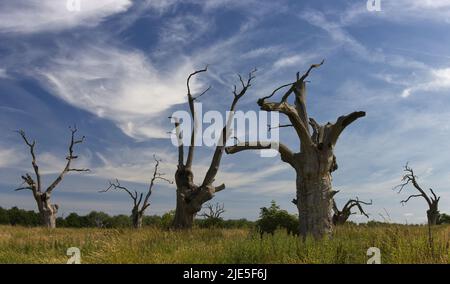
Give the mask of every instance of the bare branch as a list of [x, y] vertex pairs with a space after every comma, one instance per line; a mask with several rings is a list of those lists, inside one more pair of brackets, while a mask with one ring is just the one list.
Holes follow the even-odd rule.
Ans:
[[189, 147], [187, 160], [186, 163], [186, 168], [191, 168], [193, 160], [194, 152], [195, 137], [198, 126], [198, 121], [196, 115], [194, 104], [195, 99], [194, 98], [191, 93], [190, 85], [190, 81], [192, 77], [200, 73], [206, 72], [208, 67], [206, 66], [204, 69], [198, 70], [194, 72], [189, 75], [187, 80], [188, 100], [189, 108], [191, 113], [193, 124], [191, 135], [191, 139]]
[[83, 135], [81, 139], [76, 139], [75, 136], [78, 130], [76, 126], [72, 127], [74, 128], [70, 127], [69, 128], [71, 132], [71, 138], [70, 143], [68, 149], [68, 155], [66, 158], [67, 162], [66, 165], [62, 171], [59, 175], [54, 181], [47, 189], [46, 191], [47, 193], [51, 193], [54, 189], [62, 180], [66, 173], [70, 171], [86, 172], [89, 169], [85, 169], [79, 170], [70, 168], [72, 160], [79, 158], [77, 157], [79, 156], [74, 155], [74, 149], [73, 149], [76, 144], [80, 144], [84, 142], [85, 138]]
[[331, 129], [329, 134], [328, 143], [334, 146], [338, 140], [339, 136], [346, 127], [359, 118], [363, 117], [367, 114], [366, 113], [362, 111], [352, 112], [351, 114], [339, 117], [335, 123], [331, 126]]
[[406, 199], [401, 201], [402, 205], [406, 205], [406, 204], [411, 198], [422, 197], [424, 196], [421, 194], [417, 194], [415, 195], [411, 195]]
[[307, 71], [308, 72], [306, 72], [302, 75], [303, 76], [299, 78], [299, 73], [297, 73], [297, 82], [302, 81], [308, 77], [310, 72], [311, 72], [312, 69], [320, 67], [324, 63], [324, 59], [318, 64], [312, 64]]
[[[158, 159], [154, 154], [153, 157], [155, 161], [155, 165], [153, 175], [146, 195], [144, 201], [141, 211], [142, 213], [149, 205], [149, 199], [152, 193], [153, 187], [155, 183], [156, 180], [162, 180], [167, 182], [171, 184], [174, 182], [167, 179], [162, 176], [163, 174], [158, 172], [158, 168], [162, 160]], [[141, 200], [142, 198], [142, 193], [141, 195]]]
[[256, 142], [249, 142], [241, 143], [231, 146], [225, 147], [225, 152], [228, 154], [234, 154], [246, 150], [254, 150], [275, 149], [279, 151], [282, 161], [286, 162], [290, 164], [294, 167], [296, 167], [295, 162], [294, 155], [292, 151], [285, 145], [281, 143], [271, 142], [267, 142], [263, 143], [263, 142], [258, 141]]
[[259, 98], [258, 103], [261, 110], [270, 112], [275, 111], [285, 114], [289, 119], [291, 123], [296, 131], [298, 136], [301, 141], [303, 146], [312, 145], [312, 141], [309, 135], [309, 131], [306, 125], [302, 121], [297, 112], [294, 106], [289, 105], [287, 102], [276, 103], [272, 102], [267, 102]]
[[[262, 101], [263, 99], [263, 101], [270, 98], [274, 96], [276, 92], [286, 87], [291, 86], [296, 82], [285, 84], [277, 88], [269, 95], [261, 98]], [[289, 90], [291, 90], [290, 88]]]
[[180, 128], [180, 122], [178, 118], [172, 117], [168, 117], [174, 120], [175, 128], [175, 135], [177, 136], [178, 148], [178, 167], [180, 167], [184, 165], [184, 147], [182, 139], [182, 134]]
[[241, 76], [239, 76], [242, 85], [242, 90], [238, 93], [234, 90], [234, 98], [231, 105], [229, 110], [230, 114], [227, 123], [223, 129], [215, 150], [210, 166], [207, 172], [203, 181], [202, 186], [205, 187], [212, 184], [216, 176], [219, 169], [220, 163], [225, 147], [227, 141], [230, 135], [230, 131], [234, 117], [233, 115], [237, 104], [239, 99], [243, 97], [248, 89], [251, 85], [252, 81], [255, 77], [256, 68], [249, 72], [246, 82], [245, 83]]
[[15, 191], [20, 191], [26, 189], [33, 191], [33, 188], [29, 186], [25, 186], [27, 187], [20, 187], [14, 190]]
[[413, 169], [408, 166], [408, 163], [405, 164], [404, 171], [405, 173], [402, 179], [403, 182], [395, 187], [394, 188], [394, 189], [399, 188], [398, 193], [400, 193], [408, 184], [412, 184], [420, 194], [418, 195], [412, 195], [407, 199], [400, 202], [405, 205], [407, 201], [411, 198], [421, 196], [425, 199], [431, 209], [433, 202], [432, 200], [420, 186], [417, 181], [417, 177], [414, 173]]
[[35, 174], [35, 176], [37, 183], [33, 189], [31, 190], [37, 192], [41, 191], [41, 178], [38, 165], [37, 164], [35, 152], [35, 147], [36, 143], [34, 139], [33, 142], [29, 142], [24, 131], [22, 130], [18, 130], [20, 131], [16, 131], [21, 135], [25, 143], [30, 149], [30, 153], [32, 157], [32, 164]]
[[207, 219], [215, 219], [220, 218], [221, 215], [226, 212], [224, 209], [224, 205], [222, 204], [217, 203], [214, 205], [207, 203], [204, 207], [204, 209], [208, 211], [206, 211], [198, 215], [201, 217], [203, 217]]
[[270, 124], [266, 125], [268, 126], [268, 130], [269, 132], [273, 129], [285, 128], [289, 127], [293, 127], [293, 125], [291, 124], [280, 125], [272, 127], [271, 126]]

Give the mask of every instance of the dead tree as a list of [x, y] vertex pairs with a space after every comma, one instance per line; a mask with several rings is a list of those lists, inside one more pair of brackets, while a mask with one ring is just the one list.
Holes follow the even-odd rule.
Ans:
[[251, 71], [245, 81], [240, 75], [239, 77], [242, 88], [238, 93], [236, 86], [234, 86], [234, 97], [230, 109], [230, 114], [218, 140], [212, 159], [211, 163], [202, 183], [198, 185], [194, 183], [194, 175], [192, 167], [194, 157], [196, 136], [198, 121], [196, 114], [194, 102], [201, 96], [207, 92], [209, 88], [204, 91], [195, 97], [191, 94], [190, 83], [191, 78], [202, 72], [206, 72], [207, 68], [193, 72], [187, 77], [187, 93], [189, 108], [193, 125], [191, 130], [190, 143], [188, 146], [188, 152], [186, 162], [184, 162], [184, 147], [182, 139], [183, 135], [180, 128], [180, 123], [179, 119], [175, 117], [171, 117], [175, 124], [175, 129], [178, 142], [178, 164], [175, 176], [175, 180], [177, 187], [177, 199], [175, 216], [171, 227], [178, 229], [187, 229], [192, 228], [195, 215], [202, 209], [202, 205], [213, 198], [216, 193], [225, 189], [225, 185], [214, 186], [213, 183], [218, 172], [226, 142], [230, 136], [230, 131], [233, 120], [233, 113], [238, 102], [245, 94], [254, 78], [254, 74], [256, 70]]
[[428, 195], [420, 186], [417, 181], [417, 177], [414, 173], [413, 169], [409, 167], [407, 162], [404, 169], [405, 174], [402, 178], [402, 183], [393, 189], [398, 189], [399, 194], [407, 185], [412, 184], [415, 189], [420, 193], [411, 195], [406, 199], [401, 201], [401, 204], [404, 205], [412, 198], [420, 197], [424, 198], [427, 203], [429, 208], [427, 211], [427, 219], [429, 225], [436, 225], [440, 215], [438, 208], [438, 204], [440, 199], [435, 193], [432, 188], [428, 188], [432, 195]]
[[[297, 173], [296, 183], [297, 193], [294, 200], [299, 212], [299, 233], [303, 238], [310, 234], [319, 239], [332, 232], [332, 200], [334, 193], [332, 189], [332, 180], [331, 173], [337, 169], [336, 159], [333, 152], [336, 143], [341, 133], [346, 127], [359, 118], [365, 116], [365, 112], [360, 111], [339, 117], [335, 123], [328, 123], [322, 126], [312, 118], [308, 118], [306, 103], [306, 79], [312, 69], [322, 66], [323, 62], [312, 65], [301, 77], [298, 72], [295, 82], [278, 87], [269, 95], [258, 100], [258, 104], [261, 110], [271, 112], [279, 112], [287, 116], [290, 122], [289, 126], [294, 128], [300, 143], [299, 152], [294, 152], [282, 143], [269, 143], [262, 141], [255, 141], [237, 144], [226, 148], [228, 155], [245, 150], [266, 149], [276, 149], [280, 154], [281, 160], [291, 165]], [[279, 102], [268, 102], [267, 100], [272, 97], [282, 88], [289, 88]], [[294, 104], [289, 103], [288, 98], [294, 93]]]
[[211, 204], [206, 204], [205, 207], [206, 212], [205, 210], [202, 214], [198, 215], [207, 219], [219, 219], [224, 212], [225, 214], [224, 206], [223, 204], [217, 203], [215, 205]]
[[356, 212], [351, 212], [351, 209], [356, 206], [358, 209], [361, 215], [363, 215], [369, 218], [369, 216], [363, 209], [361, 205], [361, 204], [368, 205], [372, 205], [372, 201], [368, 202], [361, 201], [357, 198], [355, 199], [351, 199], [346, 203], [342, 209], [343, 210], [339, 210], [336, 203], [334, 199], [333, 200], [333, 210], [334, 212], [332, 220], [333, 220], [333, 225], [341, 225], [345, 223], [351, 215], [356, 214]]
[[159, 180], [165, 181], [172, 184], [173, 182], [165, 178], [163, 173], [158, 172], [158, 168], [161, 161], [154, 156], [155, 161], [156, 163], [154, 169], [153, 175], [147, 192], [144, 199], [144, 193], [138, 193], [135, 189], [132, 193], [128, 188], [121, 185], [118, 179], [114, 182], [110, 182], [110, 186], [106, 189], [99, 192], [107, 192], [112, 188], [125, 191], [129, 195], [133, 201], [133, 206], [131, 211], [132, 223], [134, 228], [138, 229], [142, 228], [143, 218], [146, 209], [150, 206], [149, 199], [152, 193], [153, 188], [156, 181]]
[[90, 169], [79, 169], [71, 167], [72, 161], [78, 158], [78, 156], [74, 154], [74, 146], [83, 143], [85, 139], [85, 135], [78, 140], [75, 136], [77, 129], [76, 127], [70, 127], [71, 134], [71, 138], [66, 159], [67, 161], [65, 167], [55, 180], [44, 190], [35, 152], [36, 141], [34, 139], [31, 143], [22, 129], [18, 131], [25, 143], [29, 148], [32, 160], [32, 166], [34, 170], [34, 178], [31, 174], [27, 173], [21, 176], [24, 185], [14, 190], [16, 191], [25, 190], [30, 190], [37, 204], [39, 212], [40, 213], [43, 225], [49, 228], [56, 228], [56, 217], [59, 206], [56, 204], [51, 204], [51, 195], [53, 191], [59, 184], [67, 173], [72, 172], [86, 172]]

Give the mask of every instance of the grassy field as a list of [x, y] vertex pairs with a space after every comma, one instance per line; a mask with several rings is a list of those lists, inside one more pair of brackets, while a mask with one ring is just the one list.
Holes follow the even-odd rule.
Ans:
[[427, 227], [388, 225], [374, 227], [356, 226], [349, 225], [337, 228], [332, 239], [318, 241], [308, 240], [304, 242], [282, 231], [262, 238], [256, 233], [250, 230], [238, 229], [196, 229], [185, 232], [175, 232], [152, 228], [145, 228], [139, 231], [128, 229], [61, 229], [49, 230], [41, 228], [32, 228], [0, 226], [0, 263], [67, 263], [66, 250], [70, 247], [77, 247], [81, 249], [81, 263], [264, 263], [366, 263], [367, 259], [366, 252], [369, 247], [378, 247], [381, 251], [381, 263], [450, 263], [450, 226], [439, 226], [433, 229], [433, 249], [430, 248]]

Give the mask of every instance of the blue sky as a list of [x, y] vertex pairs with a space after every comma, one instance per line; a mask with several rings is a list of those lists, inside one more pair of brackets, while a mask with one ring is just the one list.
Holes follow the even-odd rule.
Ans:
[[[23, 129], [37, 141], [38, 160], [48, 182], [61, 170], [69, 136], [68, 126], [75, 123], [88, 140], [77, 149], [80, 156], [77, 165], [93, 169], [89, 174], [70, 174], [53, 194], [54, 202], [60, 204], [60, 215], [72, 212], [85, 213], [95, 209], [114, 214], [129, 214], [131, 202], [122, 192], [97, 193], [106, 187], [109, 179], [118, 178], [132, 189], [145, 190], [152, 171], [154, 153], [163, 159], [163, 171], [172, 176], [175, 170], [176, 152], [167, 133], [172, 127], [167, 117], [176, 110], [185, 109], [185, 79], [190, 72], [209, 64], [209, 72], [194, 82], [196, 90], [211, 84], [212, 90], [200, 100], [205, 110], [225, 110], [230, 104], [237, 73], [245, 74], [254, 67], [258, 68], [257, 79], [238, 107], [242, 110], [257, 110], [256, 99], [269, 94], [273, 89], [294, 79], [297, 71], [303, 71], [311, 64], [326, 60], [324, 65], [310, 76], [308, 106], [310, 115], [323, 123], [353, 111], [364, 110], [368, 115], [350, 126], [340, 138], [335, 151], [339, 167], [333, 176], [334, 188], [340, 190], [336, 200], [341, 206], [348, 198], [372, 199], [374, 205], [367, 208], [371, 219], [381, 220], [385, 217], [397, 222], [420, 223], [425, 221], [425, 201], [417, 199], [402, 207], [399, 202], [413, 192], [411, 188], [399, 195], [391, 189], [400, 182], [403, 166], [408, 160], [425, 188], [431, 187], [441, 195], [440, 211], [450, 213], [450, 154], [448, 150], [450, 106], [450, 0], [381, 0], [381, 12], [368, 12], [365, 0], [343, 1], [323, 1], [153, 0], [81, 0], [81, 11], [67, 11], [65, 0], [5, 0], [0, 3], [0, 153], [0, 206], [34, 209], [35, 205], [30, 192], [13, 192], [20, 183], [20, 175], [32, 170], [27, 149], [14, 130]], [[260, 208], [275, 199], [285, 210], [295, 213], [297, 208], [289, 202], [295, 195], [294, 171], [277, 158], [260, 158], [257, 151], [224, 157], [217, 183], [225, 182], [228, 188], [216, 195], [215, 201], [225, 203], [227, 218], [257, 218]], [[155, 188], [148, 214], [161, 214], [175, 207], [175, 186], [160, 184]], [[195, 161], [196, 177], [202, 179], [213, 149], [200, 147]], [[293, 147], [299, 147], [291, 129], [281, 129], [281, 139]], [[351, 216], [354, 221], [366, 221], [359, 216]]]

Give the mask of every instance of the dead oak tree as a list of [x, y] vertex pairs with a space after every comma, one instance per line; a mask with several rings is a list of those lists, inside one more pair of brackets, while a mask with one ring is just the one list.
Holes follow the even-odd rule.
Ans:
[[402, 183], [393, 189], [398, 189], [399, 194], [407, 185], [412, 184], [415, 189], [420, 193], [411, 195], [406, 199], [401, 201], [401, 204], [404, 205], [412, 198], [420, 197], [424, 198], [427, 203], [429, 208], [427, 211], [427, 219], [429, 225], [436, 225], [440, 215], [438, 208], [438, 204], [440, 199], [435, 193], [432, 188], [429, 188], [431, 195], [428, 195], [420, 186], [417, 181], [417, 177], [414, 173], [413, 169], [409, 167], [407, 162], [404, 169], [405, 174], [402, 178]]
[[142, 228], [143, 218], [145, 211], [150, 205], [149, 200], [154, 186], [156, 181], [159, 180], [165, 181], [172, 184], [173, 182], [165, 178], [163, 173], [159, 173], [158, 168], [161, 161], [154, 156], [155, 162], [156, 162], [153, 173], [148, 190], [144, 199], [144, 193], [138, 193], [135, 189], [132, 193], [128, 188], [121, 185], [118, 179], [114, 182], [110, 182], [110, 186], [106, 189], [99, 192], [106, 192], [113, 188], [117, 190], [122, 190], [126, 192], [130, 196], [133, 201], [133, 206], [131, 211], [132, 223], [134, 228], [138, 229]]
[[219, 219], [224, 212], [225, 214], [224, 204], [216, 203], [215, 205], [211, 204], [206, 204], [204, 207], [205, 211], [201, 214], [198, 216], [203, 217], [206, 219]]
[[204, 91], [195, 97], [191, 94], [190, 83], [191, 78], [196, 75], [207, 71], [207, 68], [193, 72], [187, 77], [187, 93], [189, 108], [193, 125], [191, 130], [190, 143], [188, 146], [188, 152], [186, 162], [184, 162], [184, 148], [179, 118], [171, 117], [175, 124], [175, 129], [178, 142], [178, 163], [175, 175], [175, 180], [177, 187], [177, 196], [175, 216], [172, 225], [173, 228], [180, 229], [188, 229], [192, 227], [194, 220], [196, 214], [202, 209], [202, 205], [213, 198], [216, 193], [225, 189], [225, 185], [214, 186], [213, 183], [218, 172], [226, 142], [230, 136], [230, 131], [233, 118], [233, 113], [239, 100], [243, 97], [250, 86], [256, 70], [251, 71], [245, 81], [240, 75], [239, 77], [242, 88], [238, 93], [236, 85], [234, 88], [234, 97], [230, 109], [230, 114], [218, 140], [211, 162], [203, 181], [200, 185], [194, 184], [194, 175], [192, 167], [194, 157], [198, 120], [196, 116], [195, 106], [194, 102], [201, 96], [207, 92], [209, 88]]
[[372, 201], [368, 202], [361, 201], [357, 198], [355, 199], [351, 199], [347, 201], [347, 202], [342, 209], [343, 210], [339, 210], [336, 203], [334, 199], [333, 200], [333, 212], [334, 212], [332, 220], [333, 220], [333, 225], [341, 225], [345, 223], [351, 215], [356, 214], [356, 212], [352, 212], [351, 210], [353, 207], [357, 207], [361, 215], [363, 215], [369, 218], [369, 215], [363, 210], [362, 205], [362, 204], [367, 205], [372, 205]]
[[23, 130], [19, 130], [18, 132], [26, 144], [29, 148], [32, 160], [32, 165], [34, 172], [34, 178], [28, 173], [21, 176], [24, 185], [16, 189], [16, 191], [25, 190], [30, 190], [37, 204], [39, 213], [40, 213], [43, 225], [49, 228], [56, 228], [56, 218], [59, 205], [51, 203], [51, 196], [53, 191], [59, 184], [67, 173], [72, 172], [85, 172], [90, 170], [88, 169], [79, 169], [71, 167], [72, 161], [78, 158], [78, 156], [74, 154], [74, 146], [83, 143], [85, 139], [85, 135], [78, 140], [75, 136], [76, 132], [78, 131], [76, 127], [70, 127], [71, 135], [70, 143], [68, 149], [68, 154], [66, 157], [66, 165], [56, 179], [45, 189], [43, 189], [41, 176], [35, 152], [36, 140], [30, 141]]
[[[226, 153], [233, 154], [244, 150], [267, 149], [277, 149], [281, 155], [281, 160], [291, 165], [297, 173], [296, 184], [297, 192], [295, 202], [299, 212], [299, 233], [303, 238], [310, 234], [319, 239], [332, 232], [332, 218], [331, 214], [333, 193], [331, 173], [337, 169], [336, 160], [334, 154], [334, 147], [341, 133], [346, 127], [359, 118], [365, 116], [365, 112], [360, 111], [339, 117], [335, 123], [329, 123], [321, 125], [308, 116], [306, 105], [306, 79], [312, 69], [322, 66], [323, 62], [312, 65], [301, 77], [298, 72], [295, 82], [278, 87], [269, 95], [258, 100], [258, 104], [261, 110], [272, 112], [279, 112], [287, 116], [300, 141], [299, 152], [294, 152], [282, 143], [268, 143], [261, 141], [241, 143], [226, 148]], [[283, 88], [289, 88], [278, 103], [266, 101]], [[294, 104], [288, 103], [288, 98], [294, 93]]]

